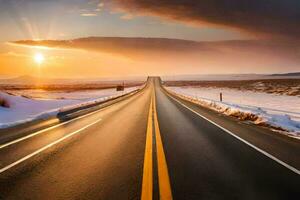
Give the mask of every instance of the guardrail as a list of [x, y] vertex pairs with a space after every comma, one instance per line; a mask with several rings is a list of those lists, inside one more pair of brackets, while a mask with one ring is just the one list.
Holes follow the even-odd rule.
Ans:
[[132, 94], [136, 93], [142, 90], [146, 87], [147, 84], [145, 84], [141, 86], [141, 87], [129, 92], [115, 95], [110, 96], [106, 97], [103, 97], [99, 99], [75, 105], [68, 106], [61, 109], [59, 111], [57, 115], [58, 118], [67, 115], [77, 112], [82, 111], [87, 109], [92, 108], [97, 106], [122, 97], [128, 96]]

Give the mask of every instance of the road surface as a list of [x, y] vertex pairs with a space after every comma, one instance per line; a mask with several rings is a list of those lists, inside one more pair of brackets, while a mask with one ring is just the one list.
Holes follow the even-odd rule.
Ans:
[[102, 199], [106, 200], [147, 199], [258, 199], [298, 199], [300, 195], [300, 177], [299, 173], [300, 165], [300, 144], [299, 140], [289, 138], [250, 124], [240, 122], [235, 119], [220, 115], [214, 112], [177, 98], [166, 93], [161, 86], [159, 78], [150, 78], [145, 89], [138, 93], [119, 102], [54, 127], [27, 135], [0, 145], [0, 199]]

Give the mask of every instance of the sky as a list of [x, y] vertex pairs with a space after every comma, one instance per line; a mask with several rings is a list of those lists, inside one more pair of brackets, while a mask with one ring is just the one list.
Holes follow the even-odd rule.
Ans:
[[[281, 73], [295, 71], [300, 71], [300, 2], [296, 0], [204, 0], [198, 1], [190, 0], [46, 0], [0, 0], [0, 76], [14, 76], [29, 75], [49, 77], [74, 77], [78, 78], [147, 75], [206, 74], [239, 73]], [[44, 57], [43, 63], [37, 63], [34, 58], [40, 52]]]

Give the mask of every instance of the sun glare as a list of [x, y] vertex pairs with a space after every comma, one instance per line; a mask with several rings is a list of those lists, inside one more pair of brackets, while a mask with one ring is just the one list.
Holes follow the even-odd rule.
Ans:
[[39, 65], [43, 63], [45, 58], [44, 59], [44, 55], [40, 53], [36, 53], [34, 56], [34, 60], [38, 65], [39, 63]]

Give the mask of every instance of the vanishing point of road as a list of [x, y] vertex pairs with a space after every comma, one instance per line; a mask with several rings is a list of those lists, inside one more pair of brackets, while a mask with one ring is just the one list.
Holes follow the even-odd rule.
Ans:
[[62, 122], [52, 127], [25, 135], [10, 141], [0, 142], [0, 199], [32, 200], [79, 199], [127, 200], [138, 199], [146, 200], [157, 199], [199, 200], [204, 199], [300, 199], [300, 144], [299, 140], [280, 135], [269, 130], [240, 121], [230, 117], [223, 116], [167, 93], [162, 87], [160, 78], [149, 78], [146, 86], [141, 91], [122, 100], [92, 112], [70, 120]]

